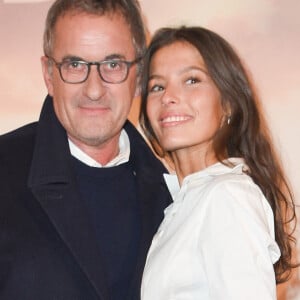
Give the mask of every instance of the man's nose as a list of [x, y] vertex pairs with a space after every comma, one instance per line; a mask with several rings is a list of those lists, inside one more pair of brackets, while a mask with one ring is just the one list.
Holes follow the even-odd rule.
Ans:
[[89, 99], [93, 101], [96, 101], [100, 99], [105, 93], [107, 88], [104, 81], [101, 78], [99, 74], [97, 69], [98, 65], [91, 65], [89, 75], [86, 81], [84, 82], [85, 86], [85, 92]]

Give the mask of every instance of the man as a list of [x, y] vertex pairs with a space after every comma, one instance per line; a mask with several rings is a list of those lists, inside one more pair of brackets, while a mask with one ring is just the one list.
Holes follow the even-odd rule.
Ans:
[[138, 4], [135, 0], [57, 0], [49, 10], [44, 37], [43, 75], [49, 93], [43, 106], [39, 122], [28, 125], [0, 137], [0, 299], [19, 300], [73, 300], [108, 299], [112, 300], [139, 299], [141, 277], [148, 249], [163, 216], [163, 211], [170, 201], [170, 196], [163, 183], [162, 174], [166, 170], [152, 153], [134, 127], [126, 120], [133, 99], [139, 92], [138, 78], [140, 74], [140, 60], [145, 48], [145, 36]]

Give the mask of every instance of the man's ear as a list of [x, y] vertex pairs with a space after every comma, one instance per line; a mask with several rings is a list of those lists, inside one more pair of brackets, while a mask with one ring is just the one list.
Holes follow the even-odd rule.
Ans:
[[47, 57], [46, 56], [42, 56], [41, 59], [42, 69], [44, 81], [46, 85], [48, 92], [49, 95], [52, 96], [53, 96], [53, 82], [52, 71], [52, 67], [53, 66], [49, 65], [49, 61]]

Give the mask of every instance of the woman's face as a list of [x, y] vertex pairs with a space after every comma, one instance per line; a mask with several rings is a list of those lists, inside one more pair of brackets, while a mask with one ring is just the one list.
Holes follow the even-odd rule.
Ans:
[[192, 45], [186, 42], [181, 42], [177, 41], [158, 50], [151, 59], [149, 75], [147, 105], [147, 113], [152, 127], [159, 142], [164, 150], [174, 152], [185, 150], [200, 151], [207, 154], [212, 154], [211, 142], [215, 134], [220, 127], [224, 118], [224, 114], [221, 103], [221, 98], [220, 93], [207, 71], [203, 58], [197, 49]]

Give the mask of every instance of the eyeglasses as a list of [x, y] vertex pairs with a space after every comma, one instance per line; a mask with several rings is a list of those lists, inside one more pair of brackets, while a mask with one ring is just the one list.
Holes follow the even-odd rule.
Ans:
[[141, 59], [140, 57], [133, 61], [128, 61], [116, 59], [99, 61], [100, 62], [88, 62], [79, 60], [67, 59], [61, 62], [58, 62], [53, 58], [49, 56], [45, 56], [50, 60], [53, 61], [55, 65], [58, 69], [62, 80], [67, 83], [73, 84], [77, 84], [82, 83], [87, 80], [92, 65], [97, 66], [97, 70], [100, 77], [104, 82], [116, 84], [124, 82], [128, 78], [129, 69]]

